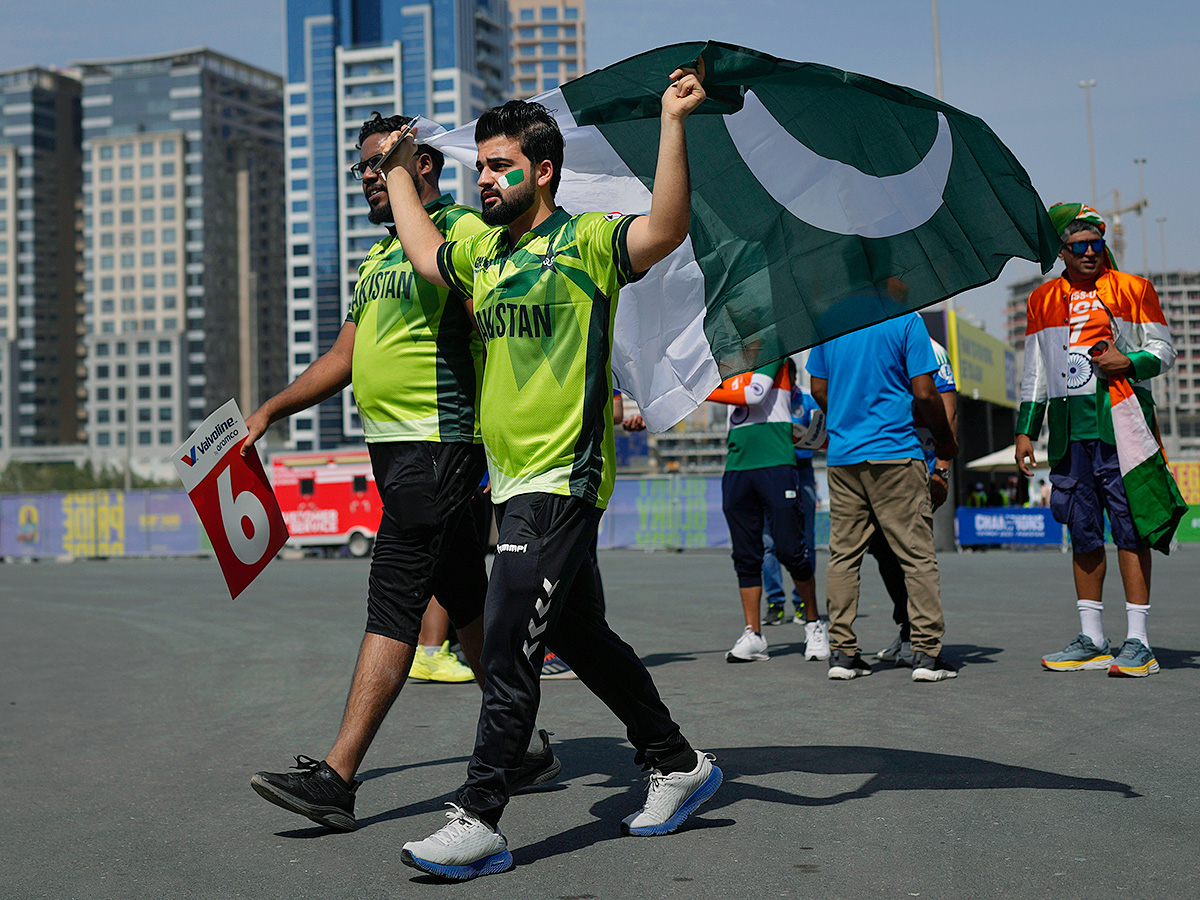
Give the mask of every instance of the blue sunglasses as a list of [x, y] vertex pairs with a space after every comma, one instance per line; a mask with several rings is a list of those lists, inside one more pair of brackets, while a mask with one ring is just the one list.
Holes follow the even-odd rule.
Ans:
[[1106, 243], [1104, 239], [1097, 239], [1089, 241], [1076, 241], [1064, 243], [1064, 247], [1068, 249], [1073, 255], [1081, 256], [1090, 248], [1093, 252], [1098, 254], [1103, 253], [1106, 247]]

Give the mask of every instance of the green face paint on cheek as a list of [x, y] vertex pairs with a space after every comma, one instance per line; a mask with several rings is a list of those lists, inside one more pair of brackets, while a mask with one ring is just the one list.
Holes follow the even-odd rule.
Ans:
[[502, 175], [497, 177], [496, 184], [502, 189], [507, 189], [524, 181], [524, 173], [522, 169], [513, 169]]

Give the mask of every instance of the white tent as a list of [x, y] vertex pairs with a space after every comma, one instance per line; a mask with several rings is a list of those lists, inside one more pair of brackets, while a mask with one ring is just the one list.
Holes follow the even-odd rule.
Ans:
[[[1015, 443], [1005, 448], [991, 453], [967, 463], [966, 468], [975, 472], [1018, 473], [1015, 456], [1016, 452]], [[1034, 445], [1035, 458], [1040, 466], [1044, 466], [1046, 462], [1047, 446], [1040, 442]]]

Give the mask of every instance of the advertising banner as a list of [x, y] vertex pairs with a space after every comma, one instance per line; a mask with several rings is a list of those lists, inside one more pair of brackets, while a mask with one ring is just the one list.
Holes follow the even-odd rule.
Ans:
[[235, 598], [255, 579], [287, 541], [288, 533], [279, 506], [257, 453], [253, 448], [244, 458], [239, 453], [248, 431], [235, 402], [231, 399], [207, 418], [174, 454], [175, 467], [208, 535], [231, 594]]
[[0, 556], [22, 558], [73, 557], [118, 557], [160, 555], [189, 555], [207, 552], [207, 543], [186, 495], [180, 491], [138, 491], [89, 490], [85, 491], [0, 496]]
[[1063, 526], [1056, 521], [1048, 508], [996, 507], [958, 507], [956, 523], [957, 538], [959, 545], [985, 545], [1008, 544], [1061, 545], [1063, 540]]
[[954, 372], [958, 393], [975, 399], [1015, 408], [1018, 404], [1018, 378], [1015, 353], [1004, 342], [960, 318], [952, 312], [947, 312], [948, 340], [947, 349]]

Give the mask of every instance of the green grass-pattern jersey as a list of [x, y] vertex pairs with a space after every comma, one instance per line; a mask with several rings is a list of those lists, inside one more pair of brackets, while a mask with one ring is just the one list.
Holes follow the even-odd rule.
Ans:
[[611, 496], [615, 474], [610, 355], [618, 289], [634, 278], [625, 241], [633, 216], [593, 213], [571, 216], [560, 209], [510, 247], [506, 228], [498, 227], [476, 237], [444, 244], [439, 253], [439, 267], [448, 284], [474, 297], [474, 314], [487, 348], [480, 412], [494, 501], [498, 503], [518, 494], [538, 492], [574, 496], [603, 509]]
[[[360, 266], [348, 317], [356, 326], [352, 367], [354, 396], [367, 442], [413, 441], [480, 442], [481, 436], [477, 413], [482, 376], [482, 343], [468, 315], [460, 292], [433, 285], [416, 275], [397, 238], [389, 236], [374, 245]], [[487, 230], [476, 210], [455, 204], [447, 194], [425, 206], [437, 228], [450, 240], [462, 240]]]

